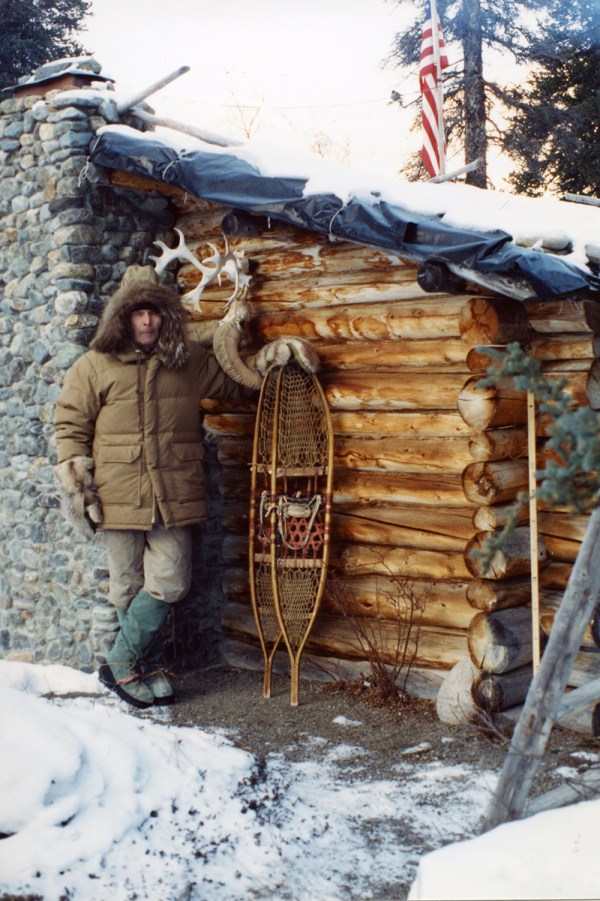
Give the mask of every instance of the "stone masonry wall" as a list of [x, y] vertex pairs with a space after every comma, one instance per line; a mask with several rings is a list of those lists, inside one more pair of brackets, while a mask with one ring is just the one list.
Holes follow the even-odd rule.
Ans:
[[[130, 264], [147, 262], [148, 251], [155, 239], [163, 240], [173, 222], [167, 200], [161, 196], [89, 183], [85, 176], [87, 148], [96, 129], [119, 118], [109, 92], [84, 90], [7, 99], [0, 103], [0, 657], [40, 663], [62, 663], [88, 671], [94, 669], [96, 653], [104, 651], [117, 626], [115, 612], [106, 602], [107, 574], [101, 537], [89, 542], [75, 534], [62, 518], [52, 468], [55, 458], [53, 427], [54, 408], [66, 371], [87, 346], [104, 305]], [[175, 616], [176, 637], [184, 655], [215, 655], [219, 620], [205, 607], [201, 618], [198, 614], [198, 586], [206, 583], [206, 562], [199, 553], [192, 591]], [[204, 647], [197, 637], [204, 634]]]

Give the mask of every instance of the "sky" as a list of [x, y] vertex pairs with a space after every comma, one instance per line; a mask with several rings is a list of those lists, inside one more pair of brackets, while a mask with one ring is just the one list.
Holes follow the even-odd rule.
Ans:
[[327, 153], [331, 157], [392, 175], [420, 141], [407, 133], [414, 114], [389, 101], [394, 89], [410, 100], [418, 96], [417, 79], [401, 78], [398, 69], [381, 65], [389, 52], [396, 32], [402, 28], [408, 12], [392, 0], [304, 0], [288, 4], [279, 0], [167, 0], [92, 0], [93, 11], [81, 40], [102, 66], [103, 74], [116, 78], [119, 89], [131, 88], [132, 92], [149, 85], [185, 64], [192, 69], [148, 100], [156, 112], [238, 138], [252, 136]]
[[[46, 901], [129, 900], [135, 896], [150, 901], [241, 901], [250, 898], [284, 901], [365, 901], [390, 885], [412, 882], [411, 901], [455, 899], [597, 899], [600, 876], [597, 835], [600, 801], [586, 802], [498, 828], [482, 836], [474, 837], [498, 779], [496, 773], [465, 766], [445, 766], [423, 754], [424, 747], [407, 748], [398, 756], [395, 781], [375, 780], [352, 739], [365, 723], [338, 715], [341, 739], [338, 745], [312, 737], [323, 756], [286, 762], [281, 754], [266, 752], [263, 771], [254, 755], [236, 745], [235, 731], [197, 729], [170, 724], [170, 708], [135, 712], [102, 686], [96, 676], [58, 665], [43, 666], [4, 660], [0, 662], [0, 722], [12, 725], [2, 733], [0, 756], [0, 893], [40, 895]], [[586, 751], [571, 754], [572, 763], [560, 769], [565, 780], [576, 775], [579, 766], [599, 763], [600, 754]], [[353, 768], [352, 780], [337, 778], [335, 764], [340, 761]], [[438, 849], [418, 858], [421, 846]]]

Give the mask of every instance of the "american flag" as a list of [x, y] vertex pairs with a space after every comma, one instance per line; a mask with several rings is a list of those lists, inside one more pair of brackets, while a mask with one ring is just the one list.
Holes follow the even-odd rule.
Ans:
[[422, 114], [423, 136], [422, 158], [429, 175], [433, 177], [443, 172], [445, 145], [442, 104], [441, 77], [442, 72], [449, 64], [441, 25], [438, 18], [434, 0], [426, 0], [426, 15], [423, 29], [421, 46], [419, 79], [422, 96]]

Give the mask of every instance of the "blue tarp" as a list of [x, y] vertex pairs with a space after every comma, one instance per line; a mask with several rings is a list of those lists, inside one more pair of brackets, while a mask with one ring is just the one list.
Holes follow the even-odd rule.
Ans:
[[307, 179], [265, 176], [253, 165], [231, 152], [214, 152], [198, 150], [180, 152], [146, 133], [143, 137], [117, 130], [106, 130], [93, 140], [89, 158], [97, 166], [122, 170], [149, 177], [181, 188], [194, 196], [236, 209], [263, 215], [340, 239], [389, 250], [416, 262], [443, 262], [486, 275], [526, 281], [531, 287], [531, 296], [542, 300], [583, 291], [600, 292], [600, 279], [581, 270], [559, 257], [516, 246], [504, 231], [478, 232], [451, 227], [435, 216], [417, 214], [374, 197], [373, 204], [354, 199], [346, 203], [333, 194], [304, 194]]

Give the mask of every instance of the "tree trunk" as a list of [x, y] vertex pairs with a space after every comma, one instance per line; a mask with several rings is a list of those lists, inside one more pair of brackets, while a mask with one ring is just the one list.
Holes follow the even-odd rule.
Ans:
[[525, 525], [529, 523], [529, 508], [527, 503], [521, 504], [516, 509], [514, 501], [504, 504], [486, 505], [478, 508], [474, 513], [473, 518], [473, 525], [477, 531], [492, 531], [501, 530], [516, 511], [516, 525]]
[[[591, 769], [584, 772], [579, 778], [566, 784], [558, 786], [532, 800], [527, 806], [527, 815], [532, 816], [541, 812], [553, 810], [565, 806], [597, 798], [600, 793], [600, 772], [596, 769]], [[596, 736], [598, 731], [594, 731], [593, 712], [589, 714], [589, 730], [583, 733]], [[574, 731], [583, 731], [581, 728]]]
[[[383, 662], [395, 665], [408, 660], [416, 653], [420, 664], [425, 667], [450, 669], [465, 654], [465, 639], [463, 630], [437, 628], [428, 626], [414, 627], [406, 642], [403, 635], [404, 623], [379, 620], [354, 619], [345, 617], [329, 617], [321, 614], [317, 618], [307, 643], [307, 651], [329, 656], [368, 661], [370, 653]], [[223, 610], [223, 627], [230, 637], [245, 639], [251, 637], [258, 642], [256, 625], [251, 606], [244, 604], [228, 603]]]
[[[390, 437], [379, 438], [354, 436], [336, 436], [334, 466], [366, 472], [429, 472], [448, 471], [461, 472], [469, 458], [467, 437], [396, 438]], [[250, 438], [243, 440], [238, 437], [226, 437], [219, 443], [218, 456], [221, 464], [227, 466], [245, 465], [252, 457], [252, 444]]]
[[[379, 438], [391, 437], [398, 438], [403, 436], [414, 439], [443, 438], [457, 438], [463, 436], [468, 440], [471, 433], [468, 426], [458, 412], [422, 411], [377, 411], [357, 410], [357, 411], [332, 411], [332, 424], [336, 438], [348, 436]], [[204, 413], [204, 427], [213, 434], [217, 435], [253, 438], [256, 416], [255, 412], [222, 412], [217, 411]]]
[[380, 371], [339, 371], [334, 373], [326, 372], [321, 373], [321, 382], [329, 404], [332, 410], [427, 410], [438, 410], [456, 411], [457, 397], [464, 384], [464, 373], [432, 373], [427, 376], [427, 390], [424, 391], [424, 373], [412, 371], [391, 377], [390, 372]]
[[407, 530], [400, 544], [439, 550], [464, 548], [465, 544], [474, 534], [472, 522], [472, 510], [451, 507], [406, 505], [398, 505], [378, 504], [374, 500], [366, 505], [336, 505], [336, 512], [342, 516], [352, 516], [383, 523], [388, 523]]
[[433, 551], [402, 547], [393, 547], [369, 543], [345, 545], [339, 558], [339, 566], [345, 574], [356, 574], [370, 572], [412, 578], [450, 579], [465, 580], [469, 578], [469, 571], [465, 565], [462, 554], [445, 551]]
[[394, 508], [380, 508], [379, 512], [371, 507], [364, 508], [352, 507], [347, 514], [342, 507], [333, 512], [332, 533], [337, 541], [395, 546], [395, 547], [418, 548], [429, 551], [443, 551], [448, 554], [456, 554], [462, 556], [466, 540], [460, 536], [452, 536], [433, 533], [420, 525], [418, 515], [414, 515], [413, 524], [406, 524], [406, 510], [400, 511], [397, 520], [394, 516]]
[[463, 40], [465, 91], [464, 89], [465, 163], [467, 164], [480, 157], [484, 164], [466, 175], [466, 183], [481, 188], [487, 188], [487, 172], [486, 165], [487, 143], [485, 92], [483, 76], [482, 51], [482, 30], [480, 0], [463, 0], [463, 13], [465, 25]]
[[[468, 508], [469, 505], [465, 498], [460, 473], [371, 473], [340, 469], [336, 471], [334, 490], [334, 506], [341, 504], [369, 504], [374, 501], [387, 503], [437, 507], [453, 507]], [[224, 495], [232, 499], [249, 498], [249, 473], [241, 472], [239, 467], [226, 467], [219, 473], [219, 485]]]
[[[306, 678], [323, 682], [327, 681], [356, 680], [369, 673], [369, 661], [344, 659], [305, 652], [302, 657], [302, 673]], [[427, 669], [420, 667], [411, 667], [409, 672], [404, 671], [399, 674], [397, 683], [409, 696], [435, 701], [444, 678], [446, 671], [441, 669]], [[264, 663], [263, 654], [258, 644], [226, 637], [222, 644], [223, 658], [226, 663], [235, 668], [262, 671]], [[286, 677], [290, 675], [289, 654], [283, 649], [276, 653], [272, 671]]]

